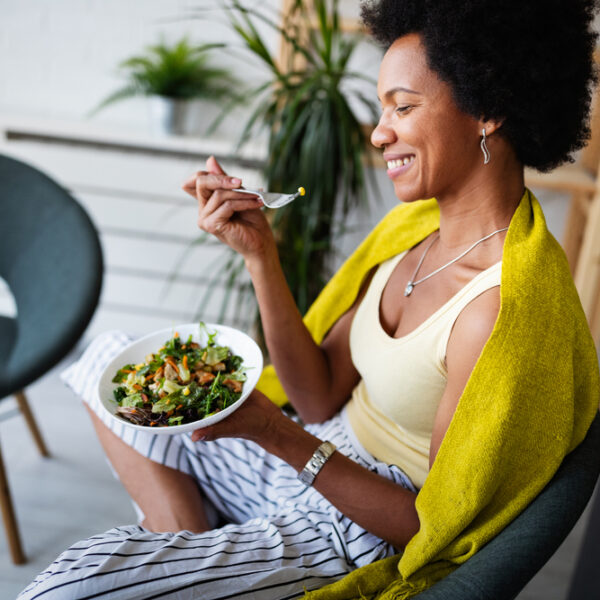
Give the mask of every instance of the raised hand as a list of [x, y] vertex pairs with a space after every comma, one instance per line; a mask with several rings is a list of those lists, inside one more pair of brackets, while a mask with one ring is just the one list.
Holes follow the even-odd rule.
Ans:
[[242, 181], [238, 178], [228, 176], [213, 156], [207, 160], [206, 170], [197, 172], [183, 184], [183, 190], [197, 200], [199, 208], [198, 225], [201, 229], [213, 235], [228, 245], [247, 259], [258, 257], [275, 252], [275, 242], [267, 220], [261, 210], [262, 204], [261, 200], [232, 190], [241, 187]]

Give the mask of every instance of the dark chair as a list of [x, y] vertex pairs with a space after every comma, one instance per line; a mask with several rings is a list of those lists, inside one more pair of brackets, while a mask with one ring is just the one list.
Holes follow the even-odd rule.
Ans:
[[591, 600], [600, 598], [600, 573], [598, 567], [598, 556], [600, 556], [600, 486], [597, 485], [596, 492], [591, 502], [589, 516], [570, 584], [567, 600]]
[[518, 517], [490, 542], [451, 574], [426, 591], [416, 596], [421, 600], [510, 600], [516, 597], [523, 588], [551, 557], [572, 529], [586, 506], [592, 494], [600, 469], [600, 418], [597, 414], [584, 441], [566, 457], [555, 476], [541, 493]]
[[[7, 283], [15, 299], [17, 310], [15, 319], [0, 315], [0, 400], [14, 394], [42, 456], [49, 456], [22, 390], [57, 364], [74, 346], [86, 328], [97, 306], [102, 282], [102, 254], [98, 235], [88, 215], [69, 193], [47, 176], [25, 163], [0, 155], [0, 275]], [[16, 565], [25, 561], [2, 460], [0, 453], [0, 503], [12, 558]]]

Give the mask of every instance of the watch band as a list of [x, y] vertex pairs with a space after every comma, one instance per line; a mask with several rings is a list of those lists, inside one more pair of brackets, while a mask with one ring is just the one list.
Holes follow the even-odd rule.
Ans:
[[326, 462], [336, 450], [336, 446], [332, 443], [328, 441], [325, 441], [317, 448], [303, 469], [298, 475], [298, 479], [308, 486], [312, 485], [314, 479]]

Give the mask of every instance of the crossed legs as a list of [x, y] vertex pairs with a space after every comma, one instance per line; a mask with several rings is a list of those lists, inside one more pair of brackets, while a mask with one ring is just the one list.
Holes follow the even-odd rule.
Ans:
[[154, 532], [173, 532], [188, 530], [197, 533], [211, 529], [204, 508], [201, 494], [194, 479], [187, 474], [155, 462], [137, 452], [112, 432], [86, 404], [89, 413], [98, 437], [108, 458], [130, 496], [138, 505], [146, 516], [142, 526]]

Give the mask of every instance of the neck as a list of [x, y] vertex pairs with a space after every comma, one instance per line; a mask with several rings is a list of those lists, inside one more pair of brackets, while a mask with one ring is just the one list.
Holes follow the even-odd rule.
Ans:
[[[498, 165], [484, 172], [491, 165], [485, 165], [481, 171], [482, 175], [473, 179], [470, 183], [456, 192], [450, 191], [441, 195], [437, 198], [440, 211], [440, 237], [438, 244], [449, 250], [462, 249], [496, 230], [508, 227], [511, 219], [522, 198], [524, 189], [523, 169], [516, 169], [511, 173]], [[490, 238], [490, 242], [497, 236], [502, 241], [506, 232]]]

